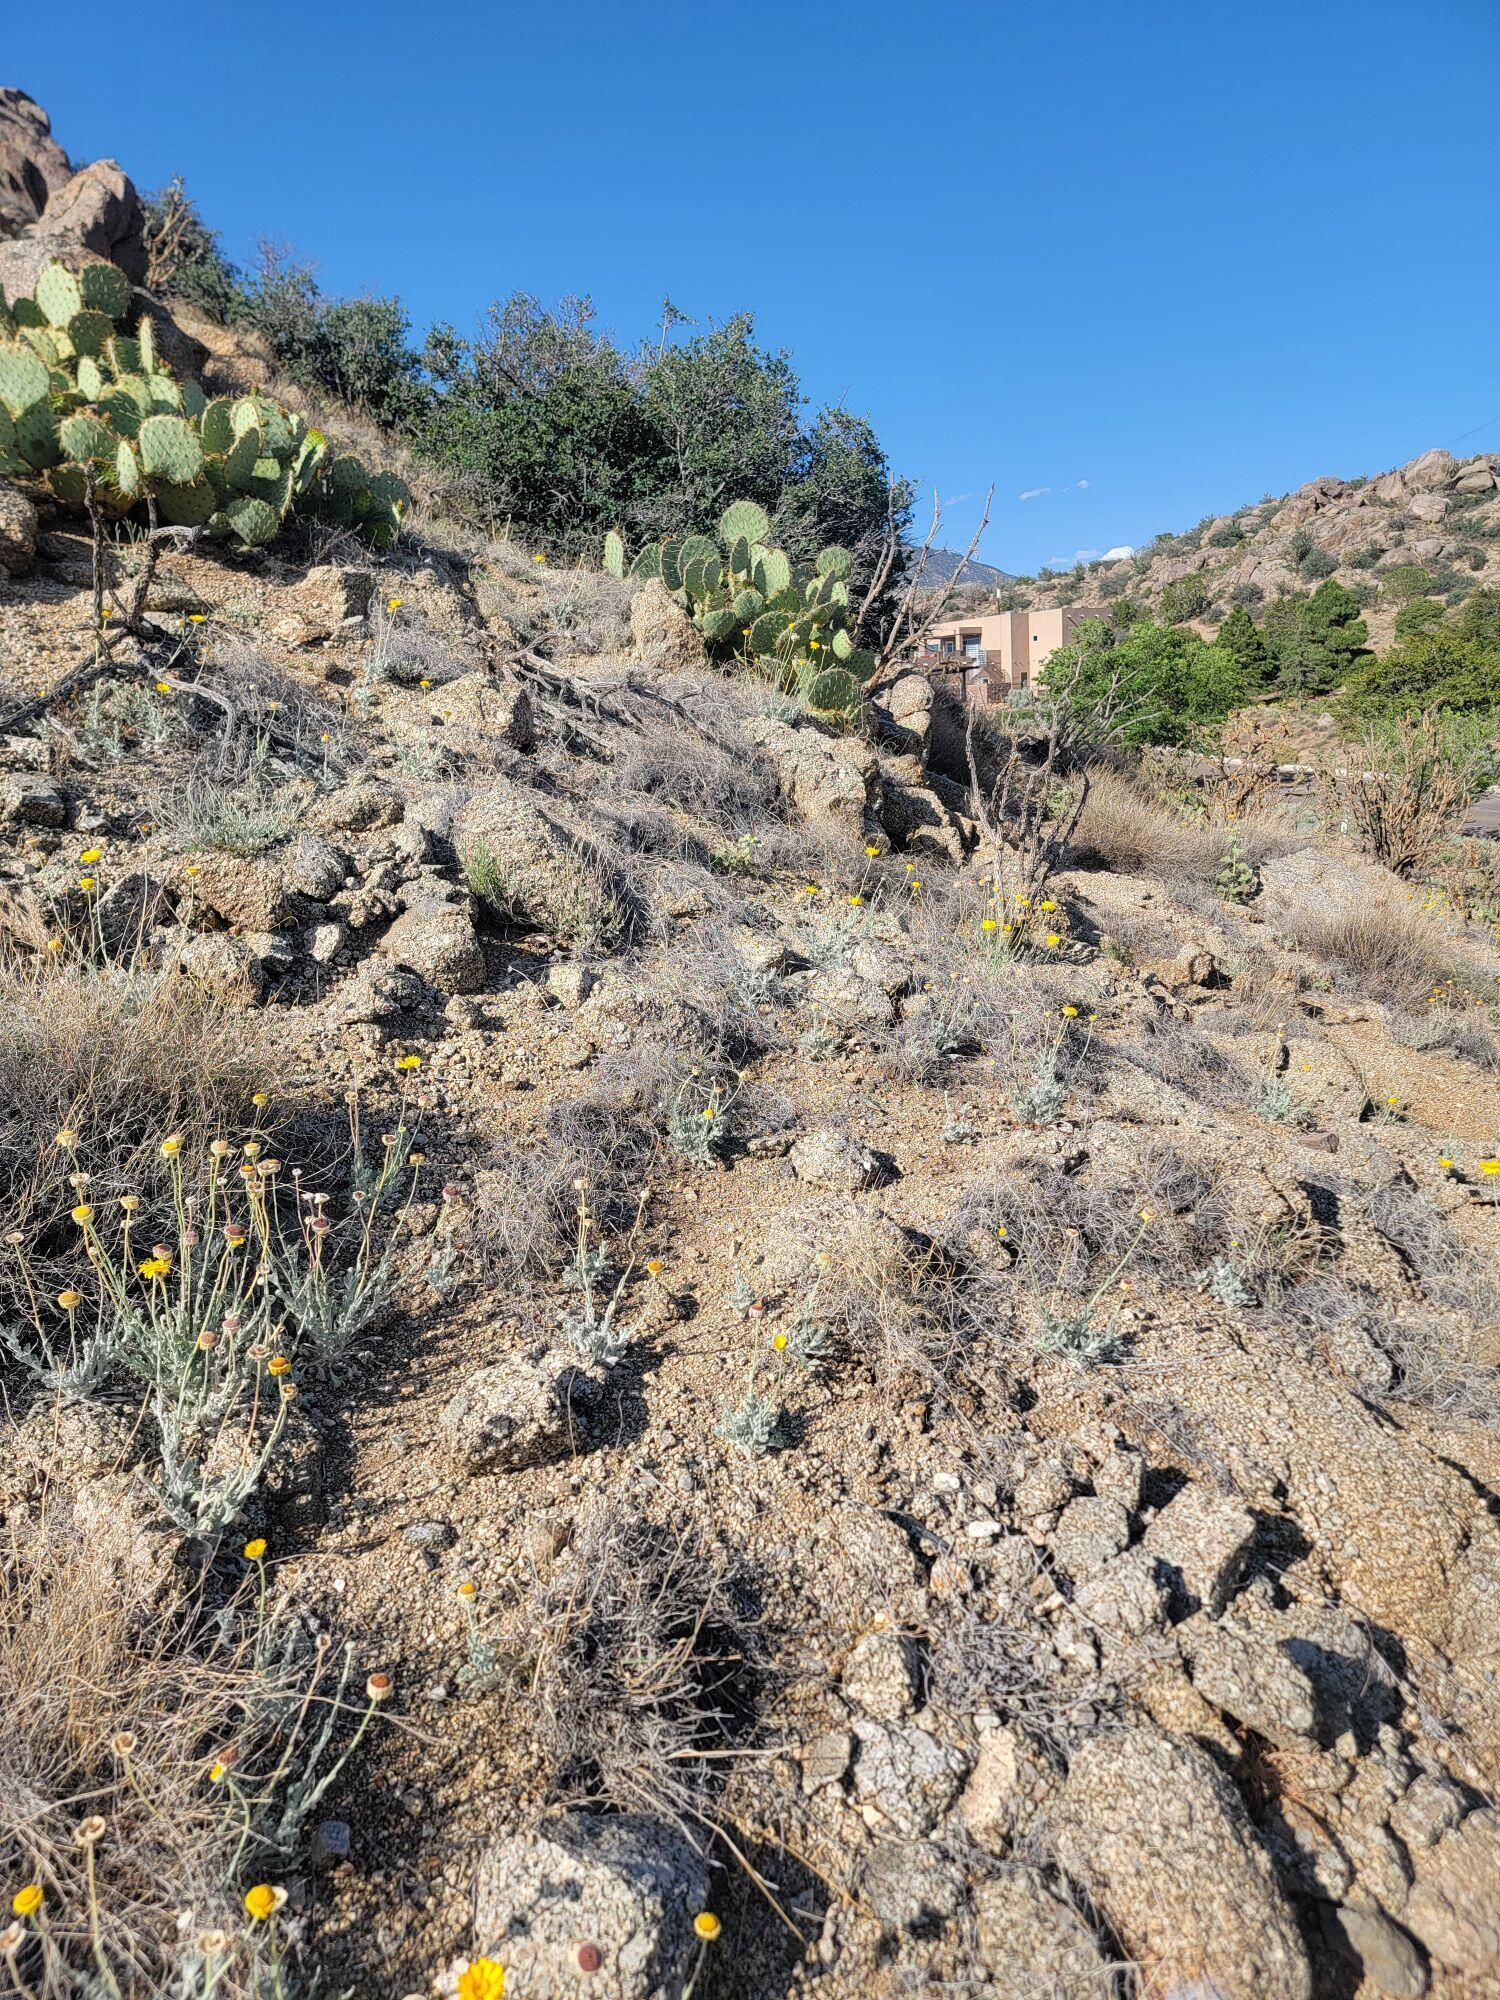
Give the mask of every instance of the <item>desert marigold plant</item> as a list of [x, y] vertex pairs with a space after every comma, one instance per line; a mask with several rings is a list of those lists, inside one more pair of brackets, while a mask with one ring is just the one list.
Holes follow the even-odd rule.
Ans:
[[[255, 1490], [281, 1439], [296, 1395], [298, 1359], [334, 1360], [371, 1322], [389, 1298], [394, 1247], [419, 1186], [423, 1160], [404, 1122], [385, 1136], [373, 1161], [363, 1154], [356, 1106], [350, 1107], [355, 1170], [340, 1198], [306, 1188], [301, 1170], [288, 1171], [260, 1139], [189, 1147], [182, 1132], [166, 1133], [157, 1146], [164, 1184], [147, 1197], [130, 1192], [109, 1209], [86, 1199], [88, 1173], [81, 1164], [71, 1176], [78, 1197], [71, 1211], [81, 1269], [76, 1279], [49, 1299], [35, 1278], [25, 1238], [12, 1232], [18, 1296], [27, 1303], [21, 1324], [0, 1322], [0, 1342], [44, 1387], [70, 1398], [87, 1397], [123, 1371], [142, 1380], [159, 1466], [155, 1491], [181, 1531], [205, 1537], [225, 1528]], [[55, 1142], [76, 1160], [86, 1156], [81, 1135], [65, 1127]], [[187, 1162], [206, 1155], [201, 1175]]]

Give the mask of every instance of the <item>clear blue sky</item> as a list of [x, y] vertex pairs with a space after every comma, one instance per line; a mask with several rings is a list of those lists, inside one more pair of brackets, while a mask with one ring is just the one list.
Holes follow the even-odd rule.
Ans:
[[764, 342], [791, 348], [813, 400], [841, 400], [874, 419], [895, 463], [951, 500], [947, 542], [963, 542], [990, 481], [997, 495], [984, 555], [1012, 570], [1130, 542], [1325, 473], [1372, 472], [1481, 426], [1459, 451], [1500, 448], [1500, 230], [1493, 115], [1500, 98], [1500, 0], [1073, 0], [907, 1], [761, 0], [751, 8], [574, 0], [562, 6], [362, 4], [158, 5], [138, 33], [117, 10], [84, 1], [61, 31], [56, 8], [7, 8], [2, 77], [41, 100], [74, 158], [115, 155], [143, 186], [180, 172], [235, 258], [268, 235], [315, 259], [327, 290], [399, 292], [418, 326], [439, 317], [468, 329], [486, 302], [511, 290], [591, 293], [605, 322], [629, 340], [653, 326], [664, 294], [701, 320], [753, 307]]

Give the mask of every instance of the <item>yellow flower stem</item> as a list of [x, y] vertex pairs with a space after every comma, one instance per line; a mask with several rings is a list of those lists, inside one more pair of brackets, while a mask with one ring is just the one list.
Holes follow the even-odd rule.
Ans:
[[116, 2000], [124, 1999], [103, 1947], [95, 1871], [95, 1848], [93, 1842], [88, 1842], [85, 1847], [89, 1925], [93, 1955], [109, 1991]]

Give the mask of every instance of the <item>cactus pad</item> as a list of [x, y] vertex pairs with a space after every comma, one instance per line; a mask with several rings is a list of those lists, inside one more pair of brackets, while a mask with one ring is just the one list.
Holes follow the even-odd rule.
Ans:
[[751, 501], [736, 501], [726, 511], [719, 521], [719, 536], [726, 546], [742, 539], [747, 543], [764, 542], [770, 533], [771, 526], [770, 517], [762, 507]]
[[169, 415], [153, 415], [145, 419], [140, 426], [139, 443], [141, 463], [148, 478], [165, 481], [176, 486], [189, 486], [201, 475], [204, 461], [202, 448], [196, 430], [185, 418]]

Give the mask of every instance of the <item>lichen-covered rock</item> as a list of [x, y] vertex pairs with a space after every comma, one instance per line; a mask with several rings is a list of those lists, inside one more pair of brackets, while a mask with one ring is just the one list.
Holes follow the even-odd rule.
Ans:
[[1088, 1891], [1162, 2000], [1267, 2000], [1311, 2000], [1311, 1976], [1299, 1929], [1235, 1790], [1201, 1749], [1149, 1727], [1135, 1727], [1090, 1737], [1076, 1749], [1063, 1790], [1050, 1818], [1055, 1852], [1068, 1873]]
[[467, 901], [446, 902], [425, 898], [410, 905], [389, 928], [380, 943], [384, 957], [417, 973], [430, 986], [443, 995], [476, 993], [484, 987], [486, 976], [485, 960]]
[[[535, 1832], [515, 1834], [488, 1847], [477, 1864], [473, 1934], [480, 1952], [505, 1966], [507, 1984], [529, 2000], [576, 2000], [583, 1991], [602, 2000], [679, 2000], [697, 1948], [692, 1920], [708, 1903], [707, 1876], [703, 1861], [677, 1829], [643, 1815], [598, 1816], [570, 1813], [544, 1821]], [[589, 1946], [593, 1970], [580, 1977], [580, 1951]]]
[[631, 602], [630, 620], [633, 648], [643, 665], [664, 672], [699, 671], [707, 664], [703, 639], [686, 611], [679, 605], [659, 578], [650, 578], [637, 591]]
[[267, 982], [259, 954], [244, 939], [221, 932], [190, 935], [173, 951], [172, 964], [177, 974], [195, 984], [206, 995], [228, 1006], [253, 1006], [264, 998]]
[[273, 635], [292, 645], [306, 645], [326, 640], [344, 631], [363, 627], [374, 589], [374, 574], [369, 568], [328, 564], [310, 567], [293, 589], [284, 595], [271, 626]]
[[969, 1768], [969, 1758], [960, 1750], [913, 1723], [894, 1726], [862, 1719], [854, 1724], [857, 1747], [853, 1787], [853, 1797], [868, 1825], [877, 1830], [888, 1829], [911, 1838], [928, 1833], [955, 1803]]
[[616, 942], [629, 923], [630, 899], [614, 865], [564, 805], [550, 799], [546, 801], [503, 779], [475, 789], [454, 820], [453, 840], [470, 889], [498, 918], [534, 926], [576, 944], [603, 946]]
[[12, 578], [20, 578], [29, 572], [34, 563], [38, 522], [35, 507], [27, 496], [4, 480], [0, 480], [0, 571]]
[[516, 681], [495, 678], [484, 672], [470, 671], [429, 687], [393, 692], [386, 701], [386, 724], [399, 736], [416, 737], [455, 753], [471, 753], [504, 746], [523, 752], [532, 750], [536, 740], [535, 711], [528, 691]]
[[510, 1472], [563, 1457], [576, 1443], [593, 1384], [576, 1365], [555, 1355], [538, 1358], [518, 1354], [473, 1372], [444, 1407], [438, 1423], [444, 1450], [460, 1470], [470, 1475]]
[[216, 921], [240, 932], [275, 932], [295, 921], [296, 903], [284, 876], [281, 855], [245, 856], [205, 851], [190, 856], [180, 869], [175, 885], [187, 921], [200, 924]]
[[880, 1169], [876, 1155], [846, 1132], [830, 1127], [818, 1127], [798, 1138], [791, 1147], [789, 1157], [798, 1179], [820, 1186], [854, 1192], [870, 1187], [879, 1179]]
[[1113, 1956], [1106, 1953], [1080, 1911], [1052, 1890], [1035, 1867], [1014, 1866], [975, 1887], [971, 1900], [984, 1964], [986, 2000], [1044, 2000], [1045, 1996], [1068, 1996], [1068, 2000], [1092, 2000], [1109, 1992]]
[[303, 831], [277, 856], [282, 879], [288, 889], [312, 902], [326, 903], [341, 890], [350, 871], [349, 856], [317, 832]]
[[768, 753], [776, 769], [783, 792], [804, 820], [852, 836], [864, 832], [873, 784], [879, 772], [874, 748], [857, 738], [828, 735], [813, 728], [797, 728], [772, 716], [749, 717], [744, 724], [745, 734]]

